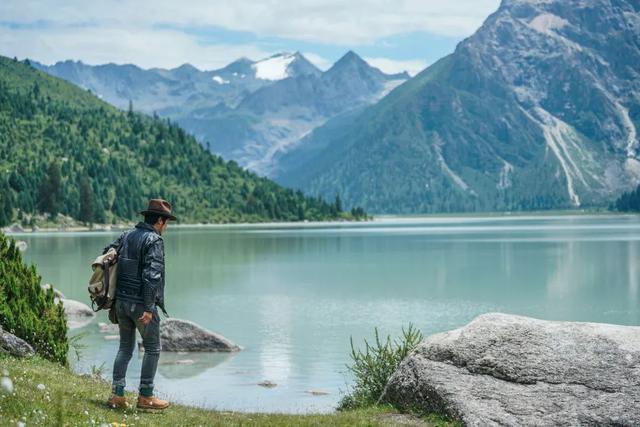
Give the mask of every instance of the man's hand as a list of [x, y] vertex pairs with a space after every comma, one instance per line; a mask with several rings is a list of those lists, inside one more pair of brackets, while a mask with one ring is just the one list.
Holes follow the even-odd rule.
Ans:
[[150, 323], [152, 319], [153, 313], [146, 310], [138, 320], [145, 326], [146, 326]]

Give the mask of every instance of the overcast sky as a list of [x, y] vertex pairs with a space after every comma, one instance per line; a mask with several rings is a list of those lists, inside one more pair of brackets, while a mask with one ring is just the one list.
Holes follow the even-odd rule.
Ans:
[[219, 68], [242, 56], [255, 60], [283, 51], [299, 51], [324, 70], [351, 48], [374, 65], [388, 72], [408, 71], [414, 74], [439, 58], [451, 52], [459, 41], [472, 34], [499, 5], [499, 0], [211, 0], [164, 1], [160, 0], [1, 0], [0, 5], [0, 54], [21, 59], [27, 57], [48, 64], [67, 59], [81, 60], [89, 64], [116, 63], [132, 63], [145, 68], [155, 67], [172, 68], [188, 62], [201, 69]]

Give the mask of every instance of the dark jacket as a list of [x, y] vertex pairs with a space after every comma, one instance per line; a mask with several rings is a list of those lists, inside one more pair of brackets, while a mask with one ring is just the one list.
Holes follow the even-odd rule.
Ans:
[[124, 233], [104, 250], [105, 254], [113, 246], [118, 252], [118, 281], [116, 293], [116, 299], [143, 304], [146, 311], [154, 311], [156, 305], [164, 311], [164, 280], [165, 276], [164, 259], [164, 246], [162, 238], [151, 225], [141, 222], [131, 230]]

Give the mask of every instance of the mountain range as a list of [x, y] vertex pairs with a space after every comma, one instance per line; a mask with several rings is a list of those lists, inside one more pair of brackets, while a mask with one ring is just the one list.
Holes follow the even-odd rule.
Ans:
[[438, 61], [373, 105], [333, 119], [318, 127], [279, 160], [286, 167], [278, 172], [275, 180], [314, 194], [327, 195], [340, 194], [347, 204], [358, 204], [373, 212], [405, 213], [489, 210], [519, 210], [605, 206], [623, 191], [631, 189], [640, 182], [640, 168], [637, 127], [640, 123], [640, 2], [628, 0], [503, 0], [500, 6], [473, 35], [460, 43], [452, 54]]
[[110, 64], [94, 66], [77, 61], [63, 61], [50, 66], [32, 62], [35, 67], [54, 76], [62, 78], [90, 91], [102, 99], [122, 109], [128, 109], [131, 105], [135, 110], [172, 119], [194, 135], [213, 152], [263, 175], [271, 175], [280, 169], [276, 160], [316, 127], [335, 116], [355, 108], [373, 103], [410, 77], [405, 73], [389, 75], [369, 65], [351, 50], [324, 73], [298, 52], [277, 54], [259, 61], [242, 58], [221, 69], [210, 71], [201, 71], [188, 64], [169, 70], [156, 68], [145, 70], [133, 65]]
[[133, 112], [121, 111], [74, 85], [37, 70], [27, 61], [23, 62], [0, 56], [0, 226], [16, 221], [27, 223], [34, 220], [36, 214], [45, 214], [55, 221], [59, 213], [90, 223], [115, 223], [137, 219], [139, 210], [151, 198], [161, 197], [170, 201], [178, 218], [183, 222], [244, 222], [349, 219], [365, 214], [357, 209], [351, 214], [343, 212], [339, 201], [330, 204], [316, 198], [305, 197], [301, 192], [283, 188], [272, 181], [243, 169], [233, 162], [207, 152], [195, 139], [181, 128], [168, 120]]

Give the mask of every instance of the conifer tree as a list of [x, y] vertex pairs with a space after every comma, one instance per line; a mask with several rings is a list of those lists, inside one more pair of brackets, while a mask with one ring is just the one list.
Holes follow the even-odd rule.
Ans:
[[88, 176], [84, 175], [80, 181], [80, 186], [79, 190], [80, 196], [80, 209], [78, 219], [86, 223], [90, 223], [94, 221], [94, 211], [92, 197], [92, 193], [90, 181]]
[[61, 173], [59, 164], [56, 160], [52, 160], [49, 164], [46, 172], [40, 186], [39, 197], [39, 208], [42, 213], [48, 213], [52, 216], [56, 216], [60, 212], [62, 198]]

